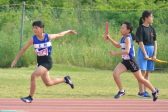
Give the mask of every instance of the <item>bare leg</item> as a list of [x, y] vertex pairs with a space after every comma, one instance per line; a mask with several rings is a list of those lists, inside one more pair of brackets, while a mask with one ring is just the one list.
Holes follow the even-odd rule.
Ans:
[[121, 63], [119, 63], [116, 67], [113, 73], [113, 77], [115, 82], [117, 85], [119, 89], [119, 90], [123, 90], [122, 84], [119, 76], [120, 74], [126, 72], [127, 70], [125, 66]]
[[64, 82], [64, 78], [58, 78], [50, 79], [50, 77], [49, 72], [46, 72], [45, 74], [41, 76], [42, 79], [45, 85], [48, 86], [57, 85], [55, 84], [63, 83]]
[[[149, 81], [149, 75], [150, 71], [148, 70], [147, 70], [145, 75], [144, 78]], [[146, 86], [144, 86], [144, 91], [146, 91]]]
[[[139, 88], [139, 92], [142, 92], [140, 93], [144, 92], [144, 84], [138, 82]], [[142, 70], [140, 71], [143, 77], [145, 77], [146, 73], [146, 71]]]
[[40, 66], [32, 73], [31, 77], [30, 88], [30, 96], [34, 97], [32, 96], [34, 95], [36, 88], [36, 79], [41, 76], [47, 72], [48, 72], [48, 70], [42, 66]]
[[143, 84], [153, 92], [155, 92], [155, 89], [148, 80], [147, 80], [141, 75], [141, 71], [140, 70], [136, 72], [133, 72], [134, 75], [138, 81], [138, 82]]

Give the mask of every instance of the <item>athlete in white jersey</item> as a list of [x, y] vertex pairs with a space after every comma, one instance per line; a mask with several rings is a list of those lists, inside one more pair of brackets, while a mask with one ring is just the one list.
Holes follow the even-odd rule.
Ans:
[[[124, 90], [119, 76], [123, 73], [127, 71], [127, 70], [131, 70], [131, 71], [134, 75], [138, 81], [139, 82], [143, 84], [147, 87], [152, 91], [153, 99], [153, 101], [156, 101], [158, 97], [158, 93], [159, 91], [158, 89], [153, 87], [149, 81], [145, 79], [144, 78], [141, 74], [141, 71], [139, 70], [139, 66], [135, 60], [134, 57], [134, 49], [133, 40], [135, 40], [136, 36], [132, 34], [133, 27], [131, 23], [125, 20], [121, 27], [120, 32], [123, 37], [122, 39], [121, 37], [120, 43], [115, 42], [114, 40], [110, 38], [111, 37], [107, 35], [107, 40], [108, 40], [117, 48], [121, 48], [122, 50], [123, 51], [119, 52], [110, 51], [110, 55], [122, 55], [122, 62], [118, 64], [114, 70], [113, 75], [114, 80], [116, 83], [119, 89], [119, 92], [113, 97], [115, 98], [119, 98], [121, 96], [125, 95], [125, 90]], [[133, 39], [132, 38], [133, 35]]]
[[35, 35], [31, 38], [29, 39], [27, 43], [21, 50], [11, 64], [11, 68], [12, 67], [16, 64], [18, 60], [22, 55], [29, 47], [29, 46], [34, 45], [34, 48], [37, 55], [37, 61], [38, 65], [37, 69], [33, 72], [31, 76], [30, 93], [28, 97], [21, 98], [21, 100], [27, 103], [31, 103], [33, 99], [32, 96], [33, 98], [36, 88], [36, 81], [38, 77], [42, 77], [41, 78], [46, 86], [50, 86], [65, 82], [65, 83], [70, 85], [73, 90], [74, 86], [74, 85], [70, 78], [70, 76], [66, 76], [63, 78], [58, 78], [50, 79], [49, 71], [52, 67], [52, 60], [51, 56], [52, 48], [51, 40], [54, 39], [61, 37], [69, 33], [73, 34], [77, 34], [75, 31], [71, 30], [65, 31], [58, 34], [49, 34], [43, 33], [44, 31], [44, 26], [43, 22], [39, 21], [34, 21], [32, 25], [33, 27], [33, 31]]

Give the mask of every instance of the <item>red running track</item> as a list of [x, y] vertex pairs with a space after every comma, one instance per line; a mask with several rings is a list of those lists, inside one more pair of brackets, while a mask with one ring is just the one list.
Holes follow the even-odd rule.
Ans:
[[4, 110], [13, 110], [8, 112], [16, 111], [27, 112], [168, 112], [168, 101], [166, 98], [165, 100], [159, 99], [155, 102], [152, 101], [152, 99], [34, 99], [32, 103], [26, 103], [22, 102], [20, 99], [6, 99], [2, 98], [1, 100], [0, 98], [0, 112], [7, 112]]

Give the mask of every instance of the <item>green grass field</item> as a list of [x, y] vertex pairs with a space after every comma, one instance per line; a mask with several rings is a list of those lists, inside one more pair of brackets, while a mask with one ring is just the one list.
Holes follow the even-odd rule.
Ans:
[[[110, 70], [100, 70], [81, 68], [72, 66], [62, 65], [54, 65], [52, 69], [50, 70], [50, 74], [51, 78], [59, 78], [63, 77], [67, 75], [70, 75], [75, 85], [75, 89], [71, 89], [70, 86], [64, 83], [49, 87], [45, 86], [40, 78], [37, 79], [37, 87], [36, 92], [34, 96], [34, 98], [70, 98], [97, 99], [113, 99], [113, 97], [118, 91], [118, 89], [112, 77], [112, 71]], [[0, 69], [0, 98], [15, 98], [24, 97], [28, 95], [29, 93], [30, 77], [31, 73], [35, 70], [36, 66], [31, 66], [27, 68], [8, 68]], [[126, 91], [126, 95], [120, 98], [125, 99], [139, 99], [141, 98], [137, 97], [138, 89], [138, 85], [137, 81], [134, 77], [131, 72], [127, 72], [121, 75], [121, 77], [123, 86]], [[168, 91], [167, 85], [168, 79], [168, 74], [164, 73], [160, 73], [154, 72], [150, 74], [150, 80], [154, 87], [160, 88], [160, 92], [159, 99], [167, 99], [168, 97], [167, 91]], [[151, 93], [150, 90], [146, 90], [150, 93]]]

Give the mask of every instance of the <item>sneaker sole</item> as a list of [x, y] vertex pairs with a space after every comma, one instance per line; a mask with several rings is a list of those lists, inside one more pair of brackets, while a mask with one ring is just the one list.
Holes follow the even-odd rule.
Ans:
[[[159, 94], [159, 89], [157, 89], [157, 94], [158, 96]], [[158, 98], [158, 97], [157, 95], [157, 99], [155, 101], [153, 98], [154, 103]]]
[[138, 97], [143, 98], [151, 98], [149, 97], [139, 96], [138, 94]]
[[74, 89], [74, 83], [72, 86], [70, 83], [71, 88]]
[[27, 103], [31, 103], [32, 102], [27, 102], [21, 98], [20, 98], [23, 102]]
[[125, 95], [120, 95], [120, 97], [119, 97], [117, 98], [113, 97], [116, 99], [120, 98], [122, 96], [126, 95], [124, 94]]

